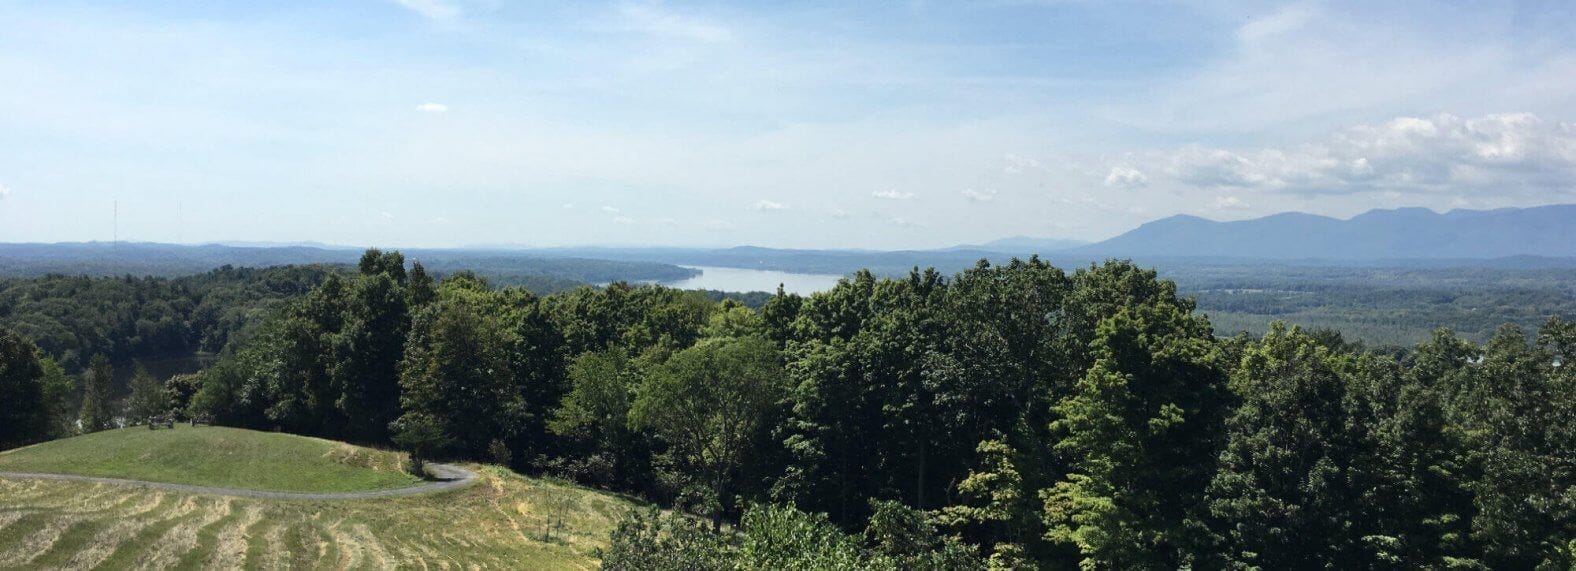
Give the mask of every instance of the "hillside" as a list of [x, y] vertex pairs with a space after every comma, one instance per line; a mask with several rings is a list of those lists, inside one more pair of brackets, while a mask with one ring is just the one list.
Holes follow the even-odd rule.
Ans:
[[222, 427], [176, 425], [176, 429], [149, 430], [143, 427], [104, 431], [0, 453], [0, 471], [69, 474], [268, 491], [311, 492], [332, 492], [388, 489], [417, 485], [420, 480], [403, 472], [404, 454], [359, 447], [316, 438]]
[[1421, 208], [1373, 210], [1346, 220], [1295, 212], [1238, 221], [1214, 221], [1184, 214], [1153, 221], [1108, 240], [1068, 251], [1075, 254], [1148, 258], [1158, 257], [1357, 260], [1446, 259], [1486, 259], [1526, 256], [1558, 258], [1576, 257], [1576, 205], [1554, 205], [1530, 208], [1486, 210], [1453, 210], [1442, 214]]
[[[527, 478], [499, 468], [470, 466], [481, 475], [477, 483], [458, 490], [377, 500], [325, 501], [283, 501], [186, 493], [124, 485], [0, 478], [0, 568], [339, 568], [498, 568], [595, 569], [594, 551], [605, 544], [617, 518], [631, 506], [627, 501], [595, 491]], [[278, 478], [317, 482], [304, 487], [322, 490], [356, 489], [406, 483], [403, 479], [377, 481], [367, 473], [393, 474], [383, 469], [396, 455], [326, 441], [281, 434], [203, 427], [174, 430], [122, 429], [0, 453], [0, 470], [56, 467], [130, 478], [180, 479], [182, 469], [196, 470], [186, 481], [223, 482], [251, 489], [279, 488]], [[129, 450], [106, 462], [72, 460], [75, 454], [112, 451], [122, 445]], [[146, 437], [151, 434], [164, 436], [158, 443]], [[104, 471], [118, 465], [124, 472]]]
[[[117, 243], [93, 242], [48, 244], [0, 243], [0, 277], [32, 277], [53, 273], [96, 276], [151, 276], [170, 277], [201, 273], [224, 265], [255, 267], [315, 264], [354, 265], [364, 253], [359, 249], [300, 246], [233, 246], [210, 244], [196, 246], [150, 243]], [[665, 263], [542, 256], [499, 250], [405, 249], [407, 259], [423, 263], [427, 270], [439, 276], [458, 271], [473, 271], [501, 285], [523, 285], [540, 292], [561, 290], [585, 283], [604, 283], [614, 281], [644, 281], [684, 279], [697, 272]]]

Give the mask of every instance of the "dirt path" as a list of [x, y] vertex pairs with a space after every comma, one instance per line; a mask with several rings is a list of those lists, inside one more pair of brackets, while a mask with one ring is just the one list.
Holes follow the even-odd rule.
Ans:
[[453, 465], [428, 463], [429, 470], [439, 481], [410, 487], [371, 491], [314, 493], [266, 491], [232, 488], [202, 486], [64, 474], [0, 472], [0, 479], [32, 479], [87, 482], [146, 487], [185, 493], [231, 496], [280, 500], [305, 500], [312, 501], [357, 500], [404, 496], [455, 489], [468, 485], [478, 477], [476, 473]]

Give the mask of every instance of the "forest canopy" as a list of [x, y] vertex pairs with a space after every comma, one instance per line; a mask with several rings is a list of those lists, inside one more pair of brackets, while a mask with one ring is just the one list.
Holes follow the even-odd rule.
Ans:
[[[1576, 323], [1553, 318], [1534, 331], [1506, 324], [1482, 345], [1442, 330], [1415, 348], [1372, 350], [1333, 331], [1274, 324], [1263, 335], [1224, 337], [1175, 284], [1129, 262], [1112, 261], [1065, 271], [1035, 258], [977, 266], [952, 276], [918, 270], [896, 280], [859, 272], [825, 292], [806, 297], [777, 292], [757, 308], [702, 293], [617, 283], [542, 296], [459, 271], [439, 279], [395, 252], [368, 251], [353, 273], [325, 273], [295, 298], [276, 301], [202, 373], [165, 384], [165, 398], [139, 373], [137, 407], [166, 406], [176, 414], [209, 413], [221, 424], [399, 446], [421, 458], [487, 461], [631, 494], [711, 521], [641, 513], [624, 522], [604, 558], [609, 568], [1260, 568], [1351, 567], [1508, 568], [1567, 567], [1576, 561], [1576, 373]], [[110, 360], [89, 359], [79, 408], [57, 405], [63, 374], [25, 331], [0, 337], [0, 417], [8, 447], [49, 437], [93, 413], [89, 429], [103, 426], [105, 403], [94, 397]]]

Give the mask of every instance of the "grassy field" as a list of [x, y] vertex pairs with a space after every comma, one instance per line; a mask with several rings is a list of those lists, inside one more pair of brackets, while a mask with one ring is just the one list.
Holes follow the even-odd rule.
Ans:
[[[521, 476], [497, 467], [466, 466], [480, 474], [477, 483], [462, 489], [397, 498], [341, 501], [284, 501], [190, 494], [130, 486], [90, 483], [0, 479], [0, 569], [198, 569], [221, 568], [301, 569], [596, 569], [595, 553], [632, 503], [605, 493]], [[241, 487], [340, 490], [395, 483], [364, 474], [384, 471], [344, 462], [346, 457], [382, 454], [328, 442], [285, 435], [202, 428], [162, 433], [165, 438], [197, 438], [190, 442], [224, 441], [227, 447], [194, 448], [182, 451], [163, 444], [138, 448], [162, 452], [137, 463], [110, 462], [72, 463], [68, 451], [110, 452], [118, 440], [145, 444], [148, 430], [116, 431], [45, 444], [5, 454], [4, 470], [39, 470], [46, 467], [75, 466], [112, 477], [154, 479], [174, 473], [154, 458], [190, 466], [209, 466], [225, 459], [250, 466], [249, 471], [209, 470], [201, 484]], [[285, 469], [238, 457], [237, 440], [263, 456], [329, 480], [345, 474], [349, 480], [308, 483], [306, 475], [280, 476]], [[136, 473], [107, 473], [109, 466], [135, 466]], [[290, 458], [286, 451], [307, 454], [307, 458]]]
[[174, 430], [139, 427], [105, 431], [0, 453], [0, 471], [62, 473], [198, 485], [274, 491], [307, 492], [332, 492], [386, 489], [417, 485], [420, 481], [403, 470], [404, 454], [359, 447], [315, 438], [220, 427], [178, 425]]
[[478, 484], [456, 491], [389, 499], [330, 502], [274, 501], [184, 494], [132, 487], [64, 482], [0, 480], [0, 569], [198, 569], [221, 568], [304, 569], [376, 569], [398, 567], [424, 569], [595, 569], [594, 549], [604, 546], [615, 523], [630, 504], [621, 499], [593, 491], [529, 479], [497, 468], [471, 467], [483, 475]]

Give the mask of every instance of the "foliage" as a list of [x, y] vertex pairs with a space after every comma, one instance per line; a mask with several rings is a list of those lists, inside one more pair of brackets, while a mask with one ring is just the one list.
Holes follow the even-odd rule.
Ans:
[[[859, 271], [828, 291], [805, 297], [780, 292], [758, 305], [655, 286], [619, 283], [542, 296], [455, 271], [438, 281], [394, 252], [368, 252], [354, 274], [331, 274], [231, 337], [230, 350], [200, 375], [169, 383], [176, 400], [225, 424], [398, 445], [417, 455], [500, 461], [524, 470], [547, 471], [713, 517], [710, 530], [684, 514], [634, 518], [607, 555], [615, 568], [895, 567], [1092, 568], [1549, 568], [1569, 566], [1576, 529], [1576, 324], [1551, 318], [1534, 335], [1508, 327], [1483, 344], [1443, 330], [1415, 348], [1373, 348], [1348, 330], [1271, 325], [1263, 336], [1215, 337], [1222, 326], [1179, 290], [1281, 279], [1227, 271], [1180, 286], [1130, 262], [1114, 261], [1064, 271], [1034, 257], [994, 266], [983, 261], [951, 277], [916, 268], [892, 280]], [[1370, 285], [1379, 269], [1347, 278], [1325, 269], [1280, 268], [1291, 279], [1317, 281], [1326, 296]], [[1468, 275], [1457, 299], [1520, 300], [1492, 276]], [[73, 398], [45, 364], [45, 399], [66, 411]], [[1416, 288], [1449, 276], [1429, 270], [1396, 274]], [[1559, 305], [1528, 301], [1526, 314], [1560, 315]]]
[[725, 337], [711, 339], [679, 352], [653, 369], [639, 386], [629, 412], [631, 427], [648, 428], [675, 447], [709, 494], [706, 500], [715, 519], [726, 507], [734, 488], [735, 476], [746, 460], [753, 437], [775, 417], [773, 410], [783, 393], [782, 375], [777, 350], [767, 339], [756, 337]]
[[81, 431], [86, 432], [94, 432], [114, 427], [115, 411], [113, 404], [112, 387], [113, 370], [107, 358], [101, 354], [93, 358], [90, 369], [84, 377], [82, 387], [82, 401], [80, 415]]
[[46, 400], [45, 371], [38, 357], [38, 349], [29, 341], [12, 331], [0, 330], [0, 450], [21, 446], [43, 440], [50, 436], [50, 409]]
[[151, 375], [144, 367], [138, 366], [130, 384], [130, 393], [127, 398], [125, 408], [127, 426], [146, 424], [151, 417], [164, 416], [171, 412], [171, 399], [165, 386]]
[[861, 540], [860, 535], [847, 534], [831, 523], [824, 514], [809, 514], [786, 505], [753, 505], [745, 511], [736, 530], [708, 530], [701, 524], [678, 514], [664, 514], [656, 510], [630, 512], [612, 534], [610, 547], [602, 553], [602, 568], [612, 570], [794, 570], [857, 569], [883, 570], [920, 569], [954, 570], [983, 569], [983, 562], [953, 538], [938, 538], [921, 513], [889, 502], [876, 505], [877, 518]]

